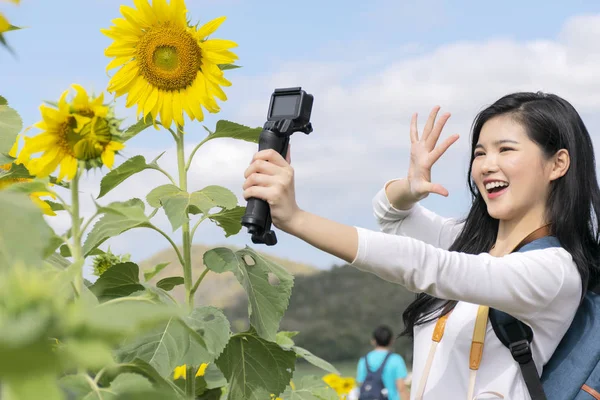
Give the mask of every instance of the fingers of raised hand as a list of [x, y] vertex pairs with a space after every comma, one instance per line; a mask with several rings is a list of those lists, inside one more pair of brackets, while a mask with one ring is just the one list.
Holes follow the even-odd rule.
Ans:
[[451, 115], [450, 113], [445, 113], [437, 120], [433, 128], [426, 139], [428, 143], [431, 147], [435, 146], [444, 127], [447, 121]]
[[418, 134], [417, 121], [418, 115], [419, 114], [415, 113], [412, 115], [410, 127], [410, 135], [411, 143], [415, 143], [418, 142]]
[[435, 106], [430, 113], [422, 132], [422, 140], [426, 140], [430, 134], [433, 128], [435, 120], [440, 109], [440, 106]]
[[431, 156], [431, 162], [434, 163], [442, 156], [451, 145], [459, 139], [459, 135], [458, 134], [454, 134], [449, 137], [441, 144], [432, 150], [430, 154]]

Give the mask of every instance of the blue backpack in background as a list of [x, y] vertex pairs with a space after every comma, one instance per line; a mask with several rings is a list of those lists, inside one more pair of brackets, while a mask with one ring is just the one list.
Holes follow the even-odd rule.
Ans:
[[[543, 368], [543, 376], [539, 377], [533, 360], [530, 346], [533, 336], [531, 328], [508, 314], [490, 308], [489, 318], [496, 334], [500, 340], [511, 352], [514, 359], [518, 362], [532, 400], [583, 400], [600, 399], [600, 285], [586, 293], [567, 332], [549, 361]], [[526, 251], [561, 246], [557, 238], [552, 236], [546, 236], [522, 246], [518, 251]]]
[[364, 357], [367, 372], [366, 377], [360, 388], [359, 400], [385, 400], [389, 397], [384, 392], [385, 387], [382, 378], [383, 370], [388, 359], [392, 354], [391, 350], [385, 357], [378, 369], [373, 372], [369, 366], [367, 356]]

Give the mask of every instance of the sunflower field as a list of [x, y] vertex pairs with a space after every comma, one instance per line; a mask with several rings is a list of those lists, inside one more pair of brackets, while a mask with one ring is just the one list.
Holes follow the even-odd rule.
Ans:
[[[184, 144], [196, 138], [185, 134], [187, 128], [203, 122], [205, 113], [218, 113], [227, 96], [224, 89], [233, 83], [225, 77], [228, 71], [237, 68], [236, 42], [212, 37], [226, 18], [221, 16], [201, 25], [193, 21], [183, 0], [133, 0], [133, 7], [121, 6], [101, 33], [113, 41], [104, 51], [107, 71], [111, 78], [105, 93], [93, 94], [76, 82], [40, 106], [39, 122], [25, 128], [18, 112], [0, 92], [0, 400], [230, 399], [235, 400], [304, 399], [338, 399], [338, 393], [320, 377], [310, 376], [292, 382], [296, 360], [302, 358], [331, 374], [340, 374], [332, 365], [293, 343], [296, 332], [279, 331], [280, 320], [287, 308], [293, 285], [293, 275], [248, 247], [238, 251], [214, 247], [203, 256], [204, 272], [192, 277], [191, 244], [200, 223], [213, 223], [222, 228], [225, 238], [239, 233], [245, 208], [230, 190], [214, 185], [188, 193], [187, 177], [197, 150], [208, 141], [226, 137], [256, 143], [261, 130], [221, 119], [212, 129], [203, 125], [207, 133], [187, 155]], [[143, 272], [128, 256], [113, 254], [103, 246], [107, 240], [132, 229], [148, 229], [165, 238], [165, 245], [172, 246], [181, 266], [180, 274], [149, 283], [165, 266], [161, 264]], [[228, 320], [218, 307], [194, 304], [194, 296], [207, 274], [233, 273], [246, 292], [249, 302], [249, 330], [233, 334]], [[115, 158], [133, 136], [146, 134], [155, 129], [171, 136], [176, 146], [177, 177], [160, 168], [162, 155], [150, 161], [138, 154], [115, 166]], [[143, 170], [154, 170], [158, 186], [139, 197], [106, 203], [102, 197]], [[80, 210], [81, 184], [90, 169], [102, 174], [94, 215], [83, 219]], [[20, 30], [0, 13], [0, 51], [16, 54], [8, 39]], [[136, 123], [123, 127], [124, 119], [115, 114], [115, 101], [137, 109]], [[70, 228], [56, 233], [46, 221], [61, 213], [70, 217]], [[159, 211], [165, 214], [173, 229], [169, 234], [158, 228], [152, 220]], [[185, 287], [186, 300], [178, 303], [169, 292], [178, 285]], [[96, 281], [84, 280], [84, 266], [93, 264]], [[19, 6], [19, 0], [13, 0], [5, 6]]]

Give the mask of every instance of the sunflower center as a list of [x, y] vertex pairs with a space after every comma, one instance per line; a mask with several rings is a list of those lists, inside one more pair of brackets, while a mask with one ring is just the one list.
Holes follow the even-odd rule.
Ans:
[[80, 160], [92, 160], [100, 157], [105, 148], [110, 142], [112, 138], [110, 131], [109, 125], [107, 120], [103, 118], [96, 118], [85, 125], [80, 131], [78, 135], [78, 140], [73, 148], [75, 157]]
[[201, 66], [201, 50], [195, 38], [184, 28], [174, 26], [168, 22], [152, 28], [141, 38], [137, 48], [137, 59], [141, 75], [152, 85], [163, 90], [175, 90], [184, 89], [193, 83]]
[[169, 71], [171, 71], [177, 68], [179, 64], [177, 49], [175, 47], [165, 46], [161, 46], [156, 48], [153, 55], [153, 63], [159, 68]]

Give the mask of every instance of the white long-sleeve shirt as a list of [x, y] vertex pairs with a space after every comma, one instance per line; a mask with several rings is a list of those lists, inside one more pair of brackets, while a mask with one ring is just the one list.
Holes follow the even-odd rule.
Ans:
[[[373, 199], [374, 214], [383, 232], [377, 232], [357, 227], [359, 243], [358, 254], [351, 264], [361, 270], [373, 273], [388, 281], [400, 284], [414, 292], [424, 292], [439, 298], [458, 301], [446, 324], [444, 336], [437, 348], [424, 395], [425, 400], [466, 399], [469, 379], [469, 354], [478, 305], [486, 305], [512, 315], [530, 326], [533, 331], [532, 354], [539, 373], [551, 356], [571, 323], [579, 304], [581, 293], [581, 280], [571, 255], [562, 248], [549, 248], [495, 257], [487, 253], [473, 255], [447, 250], [463, 227], [455, 220], [439, 216], [418, 204], [408, 211], [395, 209], [386, 197], [384, 186]], [[482, 360], [475, 386], [475, 394], [492, 391], [501, 393], [505, 399], [516, 400], [531, 399], [517, 363], [513, 359], [509, 351], [498, 339], [488, 321]], [[414, 398], [431, 344], [436, 321], [414, 327], [413, 386], [411, 397]], [[475, 399], [490, 399], [496, 396], [482, 395]]]

